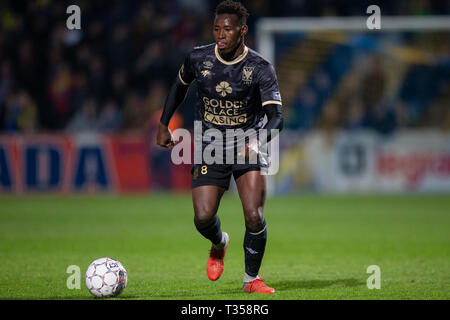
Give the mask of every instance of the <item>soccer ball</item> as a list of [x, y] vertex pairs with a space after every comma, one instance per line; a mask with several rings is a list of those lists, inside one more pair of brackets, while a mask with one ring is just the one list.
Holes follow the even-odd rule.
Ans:
[[111, 297], [116, 296], [121, 293], [127, 284], [127, 272], [120, 262], [111, 258], [101, 258], [92, 262], [87, 269], [85, 276], [85, 280], [86, 286], [90, 293], [97, 297]]

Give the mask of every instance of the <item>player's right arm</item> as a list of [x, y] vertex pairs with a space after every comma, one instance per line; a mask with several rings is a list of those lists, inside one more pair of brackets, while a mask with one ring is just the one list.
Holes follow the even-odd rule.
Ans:
[[189, 85], [194, 79], [194, 74], [191, 67], [189, 55], [185, 60], [179, 71], [176, 79], [170, 89], [167, 97], [165, 103], [158, 128], [156, 141], [157, 145], [167, 148], [174, 145], [174, 141], [171, 133], [168, 127], [171, 119], [177, 108], [181, 105], [185, 98]]

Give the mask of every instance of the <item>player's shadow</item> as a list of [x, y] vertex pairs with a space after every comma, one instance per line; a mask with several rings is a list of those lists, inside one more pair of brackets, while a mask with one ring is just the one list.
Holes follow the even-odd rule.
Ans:
[[[348, 279], [319, 280], [286, 280], [271, 282], [267, 284], [275, 288], [277, 292], [285, 291], [307, 289], [313, 289], [329, 287], [333, 286], [344, 287], [355, 287], [365, 285], [364, 281], [357, 279], [352, 278]], [[189, 291], [187, 292], [183, 292], [168, 294], [157, 295], [158, 298], [173, 298], [203, 296], [206, 294], [202, 293], [197, 294]], [[221, 295], [241, 295], [243, 292], [242, 288], [232, 288], [219, 290], [217, 293]]]
[[351, 279], [344, 279], [322, 280], [285, 280], [274, 282], [269, 284], [280, 291], [285, 291], [299, 289], [313, 289], [329, 287], [333, 286], [346, 287], [353, 287], [360, 286], [366, 283], [358, 279], [349, 278]]

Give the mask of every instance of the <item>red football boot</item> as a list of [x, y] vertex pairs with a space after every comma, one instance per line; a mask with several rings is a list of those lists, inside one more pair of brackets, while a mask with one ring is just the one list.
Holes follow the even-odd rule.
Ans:
[[209, 258], [207, 262], [207, 274], [209, 279], [213, 281], [217, 280], [222, 274], [224, 269], [224, 259], [225, 255], [229, 242], [229, 237], [227, 233], [223, 231], [223, 237], [225, 237], [225, 245], [223, 249], [216, 249], [212, 245]]
[[256, 279], [251, 282], [244, 285], [244, 291], [251, 293], [262, 293], [267, 294], [274, 293], [276, 289], [269, 287], [263, 283], [266, 280], [262, 278], [257, 278], [259, 279]]

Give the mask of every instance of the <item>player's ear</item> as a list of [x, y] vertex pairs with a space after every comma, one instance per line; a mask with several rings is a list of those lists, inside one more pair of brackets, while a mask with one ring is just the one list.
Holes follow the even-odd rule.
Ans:
[[241, 36], [245, 36], [246, 35], [248, 31], [248, 27], [247, 25], [243, 25], [242, 27], [241, 25], [241, 29], [240, 32]]

